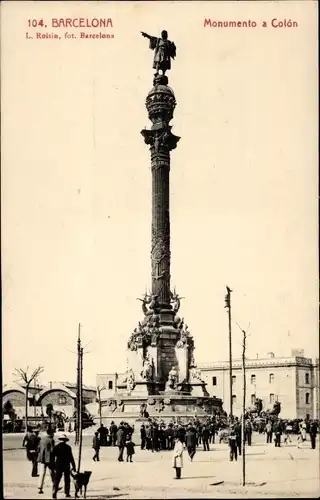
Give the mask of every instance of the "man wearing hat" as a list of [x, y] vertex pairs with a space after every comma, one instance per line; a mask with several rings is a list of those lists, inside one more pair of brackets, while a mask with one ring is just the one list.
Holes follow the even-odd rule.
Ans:
[[236, 462], [237, 460], [237, 437], [234, 424], [233, 423], [230, 427], [230, 429], [228, 439], [229, 446], [230, 452], [230, 461], [233, 461], [234, 458]]
[[55, 472], [53, 488], [53, 493], [52, 497], [57, 499], [57, 493], [62, 476], [64, 474], [64, 484], [65, 494], [67, 498], [70, 498], [70, 466], [74, 472], [76, 470], [75, 461], [73, 455], [71, 447], [67, 443], [69, 440], [65, 433], [59, 436], [59, 443], [54, 447], [53, 452], [53, 464]]
[[123, 422], [121, 422], [118, 429], [117, 434], [117, 444], [119, 451], [118, 460], [119, 462], [123, 462], [123, 454], [125, 446], [125, 433], [123, 425]]
[[193, 424], [189, 424], [188, 427], [185, 437], [185, 442], [190, 460], [193, 461], [194, 456], [196, 452], [196, 435], [195, 430], [192, 425]]
[[34, 477], [38, 477], [38, 461], [37, 463], [38, 452], [39, 442], [40, 444], [39, 429], [36, 429], [29, 431], [30, 435], [29, 436], [26, 440], [26, 446], [25, 444], [27, 455], [27, 457], [30, 462], [32, 462], [32, 469], [31, 476]]

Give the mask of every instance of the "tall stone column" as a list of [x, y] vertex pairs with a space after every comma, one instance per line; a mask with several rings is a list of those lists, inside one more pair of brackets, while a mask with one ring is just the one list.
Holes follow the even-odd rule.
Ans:
[[146, 144], [150, 145], [151, 159], [152, 185], [152, 234], [151, 253], [152, 295], [156, 296], [159, 309], [170, 309], [170, 213], [169, 201], [170, 151], [176, 147], [179, 137], [172, 135], [170, 123], [176, 103], [174, 93], [168, 85], [168, 78], [163, 75], [159, 75], [154, 78], [154, 86], [147, 96], [146, 103], [149, 118], [153, 124], [150, 130], [145, 129], [141, 131]]
[[158, 303], [163, 307], [168, 307], [170, 303], [170, 224], [169, 201], [169, 185], [170, 157], [169, 152], [151, 147], [151, 154], [152, 184], [152, 227], [151, 250], [152, 295], [158, 296]]

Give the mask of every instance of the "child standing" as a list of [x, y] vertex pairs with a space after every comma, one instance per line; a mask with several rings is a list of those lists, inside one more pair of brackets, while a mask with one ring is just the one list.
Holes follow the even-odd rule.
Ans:
[[183, 466], [183, 455], [184, 447], [183, 442], [181, 436], [178, 435], [175, 444], [173, 452], [173, 467], [175, 468], [176, 472], [176, 479], [180, 479], [181, 477], [181, 470]]
[[134, 447], [135, 449], [135, 444], [132, 440], [132, 436], [130, 434], [126, 437], [125, 446], [127, 451], [127, 455], [126, 459], [127, 463], [128, 461], [132, 462], [132, 458], [135, 453]]

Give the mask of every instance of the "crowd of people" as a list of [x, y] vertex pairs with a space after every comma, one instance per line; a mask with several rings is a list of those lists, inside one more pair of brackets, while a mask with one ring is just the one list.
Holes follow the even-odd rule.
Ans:
[[[210, 451], [210, 443], [214, 444], [216, 439], [219, 443], [224, 442], [228, 444], [230, 461], [236, 461], [242, 450], [242, 423], [236, 416], [231, 422], [215, 417], [210, 417], [204, 423], [194, 418], [187, 423], [166, 423], [162, 420], [149, 418], [147, 423], [140, 426], [140, 444], [141, 450], [148, 450], [152, 452], [158, 452], [172, 449], [176, 454], [176, 445], [181, 448], [177, 443], [183, 443], [183, 447], [187, 450], [190, 460], [192, 461], [199, 446], [202, 446], [204, 451]], [[291, 442], [290, 434], [296, 432], [290, 421], [279, 419], [269, 420], [257, 429], [256, 422], [248, 417], [245, 421], [244, 437], [246, 445], [251, 446], [253, 431], [265, 434], [267, 443], [274, 443], [274, 447], [281, 447], [282, 437], [284, 445]], [[127, 460], [131, 461], [130, 454], [134, 454], [135, 443], [132, 442], [132, 435], [135, 429], [125, 422], [120, 422], [119, 429], [113, 421], [109, 430], [102, 425], [95, 434], [100, 443], [107, 442], [108, 434], [110, 444], [119, 448], [118, 460], [123, 462], [123, 451], [127, 448]], [[300, 420], [298, 427], [298, 437], [297, 441], [298, 447], [307, 440], [306, 434], [310, 434], [311, 448], [315, 449], [318, 430], [318, 421]]]
[[[196, 418], [192, 418], [188, 423], [174, 422], [167, 423], [160, 419], [149, 418], [146, 422], [142, 423], [139, 430], [140, 450], [154, 452], [171, 451], [173, 455], [173, 466], [176, 472], [176, 478], [180, 480], [183, 464], [183, 453], [185, 449], [192, 463], [199, 446], [205, 451], [210, 451], [210, 445], [215, 443], [217, 438], [219, 443], [223, 442], [228, 444], [230, 461], [237, 461], [238, 456], [242, 454], [242, 422], [236, 417], [230, 420], [222, 419], [213, 416], [202, 422]], [[39, 478], [39, 494], [43, 493], [44, 482], [47, 472], [51, 477], [53, 492], [53, 498], [57, 498], [61, 480], [64, 475], [64, 488], [66, 497], [70, 497], [70, 479], [76, 468], [71, 446], [67, 444], [68, 438], [65, 434], [59, 435], [58, 440], [54, 439], [54, 431], [49, 427], [45, 435], [39, 437], [39, 430], [29, 428], [23, 440], [28, 459], [32, 465], [31, 475]], [[122, 462], [132, 462], [136, 445], [133, 440], [134, 427], [127, 422], [121, 421], [118, 426], [112, 421], [109, 428], [101, 424], [92, 439], [93, 461], [100, 461], [100, 447], [110, 445], [118, 448], [118, 454], [117, 461]], [[282, 439], [284, 444], [292, 442], [292, 437], [297, 431], [293, 427], [291, 422], [279, 419], [269, 420], [257, 429], [256, 422], [248, 417], [245, 421], [244, 437], [246, 445], [251, 447], [253, 430], [266, 435], [266, 443], [274, 443], [274, 447], [281, 447]], [[309, 434], [312, 449], [316, 449], [316, 439], [319, 428], [318, 421], [306, 419], [299, 421], [297, 444], [299, 448], [306, 441]], [[40, 466], [40, 474], [37, 472]]]

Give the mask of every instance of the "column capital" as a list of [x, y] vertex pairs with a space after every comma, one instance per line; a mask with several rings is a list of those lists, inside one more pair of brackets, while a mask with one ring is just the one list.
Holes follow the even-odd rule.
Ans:
[[145, 143], [150, 146], [151, 154], [164, 153], [169, 152], [176, 148], [177, 144], [180, 139], [180, 137], [174, 135], [171, 131], [171, 126], [168, 126], [150, 130], [144, 129], [140, 132], [144, 138]]

